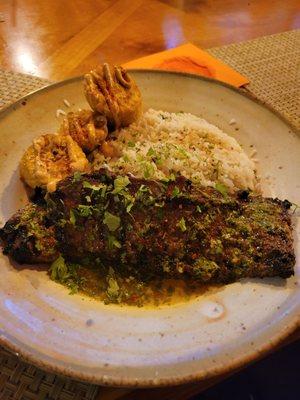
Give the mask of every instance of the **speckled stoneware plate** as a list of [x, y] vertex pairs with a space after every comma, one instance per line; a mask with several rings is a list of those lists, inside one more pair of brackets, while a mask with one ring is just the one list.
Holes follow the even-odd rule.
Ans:
[[[175, 305], [149, 309], [130, 307], [108, 306], [79, 294], [70, 296], [68, 289], [50, 280], [45, 272], [39, 272], [31, 268], [12, 265], [5, 256], [0, 255], [0, 343], [15, 351], [31, 362], [41, 367], [79, 379], [102, 384], [122, 386], [149, 386], [177, 384], [218, 374], [248, 362], [274, 346], [298, 325], [299, 319], [300, 286], [296, 284], [300, 274], [299, 217], [295, 216], [295, 245], [297, 256], [296, 276], [289, 279], [244, 280], [204, 294], [193, 300]], [[184, 74], [144, 71], [135, 71], [133, 75], [142, 91], [145, 108], [151, 107], [168, 111], [186, 111], [203, 117], [234, 137], [250, 152], [250, 145], [254, 145], [257, 151], [264, 192], [299, 203], [300, 195], [300, 139], [284, 120], [267, 108], [230, 87], [214, 81]], [[58, 108], [68, 111], [63, 102], [65, 98], [71, 103], [73, 109], [86, 107], [80, 77], [47, 87], [32, 94], [0, 113], [0, 219], [4, 222], [24, 203], [26, 196], [18, 175], [18, 163], [24, 151], [34, 138], [41, 134], [55, 131], [59, 123], [55, 113]], [[228, 124], [234, 118], [237, 124]]]

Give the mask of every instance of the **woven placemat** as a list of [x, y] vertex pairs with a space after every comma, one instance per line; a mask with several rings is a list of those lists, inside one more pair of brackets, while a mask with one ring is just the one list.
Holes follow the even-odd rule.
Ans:
[[50, 81], [29, 75], [4, 70], [0, 68], [0, 108], [10, 103], [15, 101], [33, 91], [41, 88], [51, 83]]
[[250, 84], [246, 86], [248, 91], [262, 101], [270, 105], [290, 121], [296, 128], [300, 129], [300, 30], [295, 30], [268, 36], [249, 41], [210, 49], [208, 52], [221, 60], [249, 78]]
[[0, 400], [51, 400], [94, 400], [98, 392], [98, 386], [82, 383], [67, 378], [44, 372], [31, 365], [21, 361], [14, 355], [3, 349], [0, 349]]
[[[286, 117], [295, 127], [300, 128], [299, 98], [300, 52], [300, 31], [296, 30], [260, 38], [251, 41], [210, 49], [209, 52], [249, 78], [251, 82], [246, 88], [249, 92], [275, 109]], [[17, 357], [4, 349], [0, 348], [0, 400], [102, 400], [123, 399], [124, 391], [111, 390], [111, 392], [94, 385], [82, 383], [63, 377], [48, 373], [22, 361]], [[0, 70], [0, 108], [33, 91], [50, 83], [46, 80], [27, 75]]]

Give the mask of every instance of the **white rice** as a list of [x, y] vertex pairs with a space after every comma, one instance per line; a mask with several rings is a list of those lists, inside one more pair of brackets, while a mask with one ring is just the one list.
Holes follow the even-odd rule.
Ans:
[[63, 102], [65, 105], [65, 106], [70, 107], [71, 107], [71, 106], [70, 102], [66, 99], [64, 99]]
[[131, 174], [149, 179], [162, 179], [167, 178], [172, 174], [179, 173], [190, 179], [195, 183], [205, 186], [215, 186], [217, 182], [226, 185], [230, 191], [247, 188], [255, 190], [257, 186], [257, 180], [255, 171], [256, 165], [246, 154], [236, 140], [223, 132], [215, 126], [200, 118], [188, 113], [171, 113], [149, 109], [139, 120], [128, 127], [120, 131], [114, 144], [120, 154], [120, 158], [112, 159], [105, 158], [101, 153], [97, 152], [92, 166], [96, 169], [106, 166], [117, 173]]
[[59, 118], [61, 116], [66, 116], [66, 112], [65, 111], [61, 109], [57, 109], [56, 112], [56, 118]]

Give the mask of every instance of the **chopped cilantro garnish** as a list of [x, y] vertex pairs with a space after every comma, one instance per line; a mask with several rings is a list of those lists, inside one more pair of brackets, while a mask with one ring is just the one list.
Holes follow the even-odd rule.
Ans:
[[130, 181], [128, 177], [126, 176], [118, 176], [114, 181], [114, 189], [112, 192], [112, 194], [117, 194], [119, 193], [127, 187], [130, 183]]
[[82, 283], [83, 279], [84, 278], [80, 279], [79, 278], [79, 283], [71, 281], [67, 283], [67, 285], [70, 290], [69, 294], [72, 295], [78, 292], [80, 284]]
[[135, 147], [135, 143], [131, 141], [127, 141], [129, 142], [127, 143], [128, 147]]
[[227, 196], [228, 192], [227, 188], [224, 184], [220, 183], [216, 183], [215, 185], [215, 189], [225, 197]]
[[51, 279], [58, 281], [63, 281], [67, 278], [68, 274], [68, 269], [64, 259], [61, 255], [51, 264], [50, 269], [50, 273]]
[[163, 162], [162, 158], [158, 157], [157, 157], [152, 160], [156, 163], [155, 164], [159, 166], [163, 164]]
[[92, 214], [92, 210], [93, 210], [92, 206], [86, 205], [79, 205], [77, 208], [80, 216], [85, 217], [91, 216]]
[[78, 171], [76, 171], [73, 176], [73, 182], [77, 182], [80, 181], [81, 177], [82, 177], [82, 173]]
[[83, 283], [84, 279], [78, 275], [78, 271], [79, 265], [75, 264], [67, 264], [61, 254], [51, 265], [49, 270], [51, 279], [64, 284], [70, 289], [70, 294], [76, 293]]
[[176, 180], [176, 177], [174, 173], [171, 173], [169, 176], [161, 180], [163, 181], [161, 182], [168, 183]]
[[62, 218], [62, 219], [59, 220], [59, 225], [63, 227], [64, 227], [67, 222], [66, 220]]
[[189, 156], [187, 152], [181, 147], [178, 146], [177, 149], [178, 153], [185, 158], [189, 158]]
[[135, 201], [135, 197], [132, 196], [129, 192], [125, 191], [121, 192], [120, 195], [122, 195], [124, 200], [124, 206], [126, 207], [126, 211], [129, 213]]
[[118, 282], [116, 278], [115, 273], [112, 267], [110, 267], [109, 270], [109, 272], [106, 279], [107, 283], [106, 294], [110, 301], [114, 302], [118, 302], [118, 300], [120, 293], [120, 288]]
[[[114, 181], [114, 189], [111, 193], [116, 195], [123, 196], [124, 202], [124, 206], [126, 207], [126, 211], [129, 213], [134, 203], [135, 199], [130, 193], [127, 188], [127, 187], [130, 183], [129, 177], [125, 176], [118, 176]], [[118, 203], [119, 199], [120, 198], [116, 199], [116, 196], [114, 196], [114, 201]]]
[[42, 251], [43, 250], [43, 246], [39, 240], [36, 240], [35, 244], [35, 248], [39, 251]]
[[102, 198], [105, 197], [107, 187], [105, 185], [101, 190], [101, 196]]
[[87, 181], [84, 181], [83, 183], [83, 187], [86, 188], [90, 189], [94, 191], [98, 191], [105, 186], [102, 184], [98, 185], [94, 185]]
[[103, 223], [107, 225], [109, 230], [113, 232], [114, 231], [118, 229], [120, 225], [120, 217], [117, 216], [107, 211], [105, 211], [104, 216]]
[[180, 231], [185, 232], [187, 230], [185, 220], [183, 216], [178, 223], [175, 225], [177, 226], [182, 230]]
[[126, 207], [126, 212], [129, 213], [130, 213], [131, 210], [134, 204], [134, 201], [130, 202]]
[[152, 147], [150, 147], [146, 155], [150, 157], [155, 155], [156, 153]]
[[127, 225], [127, 231], [129, 231], [129, 232], [133, 230], [133, 226], [129, 223]]
[[121, 248], [121, 245], [119, 241], [112, 235], [108, 235], [108, 247], [109, 249], [113, 249], [114, 247], [119, 248]]
[[74, 212], [71, 208], [70, 213], [70, 218], [69, 220], [72, 225], [75, 225], [76, 223], [76, 217]]
[[146, 165], [144, 172], [144, 178], [147, 179], [150, 177], [150, 172], [147, 166]]
[[180, 192], [181, 193], [179, 188], [176, 186], [175, 186], [173, 190], [171, 195], [171, 199], [172, 199], [179, 196]]
[[136, 195], [136, 199], [142, 202], [144, 206], [151, 206], [155, 204], [155, 200], [149, 187], [145, 186], [146, 185], [141, 185], [139, 189], [137, 190]]
[[143, 174], [145, 179], [146, 179], [150, 178], [153, 174], [154, 172], [154, 168], [152, 164], [148, 162], [146, 162], [144, 166], [144, 174]]
[[111, 298], [116, 298], [119, 294], [119, 286], [115, 278], [111, 277], [109, 277], [108, 280], [107, 295]]
[[149, 189], [150, 188], [146, 187], [143, 183], [139, 188], [137, 192], [137, 194], [145, 193], [149, 191]]
[[144, 162], [144, 156], [142, 156], [142, 155], [138, 153], [137, 152], [136, 157], [137, 162], [141, 163]]

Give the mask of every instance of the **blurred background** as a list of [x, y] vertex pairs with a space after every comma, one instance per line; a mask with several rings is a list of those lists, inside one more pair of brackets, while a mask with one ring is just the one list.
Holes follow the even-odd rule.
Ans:
[[202, 48], [209, 48], [247, 40], [294, 29], [300, 26], [299, 0], [161, 0], [13, 0], [0, 0], [0, 66], [7, 69], [37, 75], [53, 80], [57, 80], [84, 73], [100, 62], [120, 63], [149, 54], [174, 47], [189, 41]]

